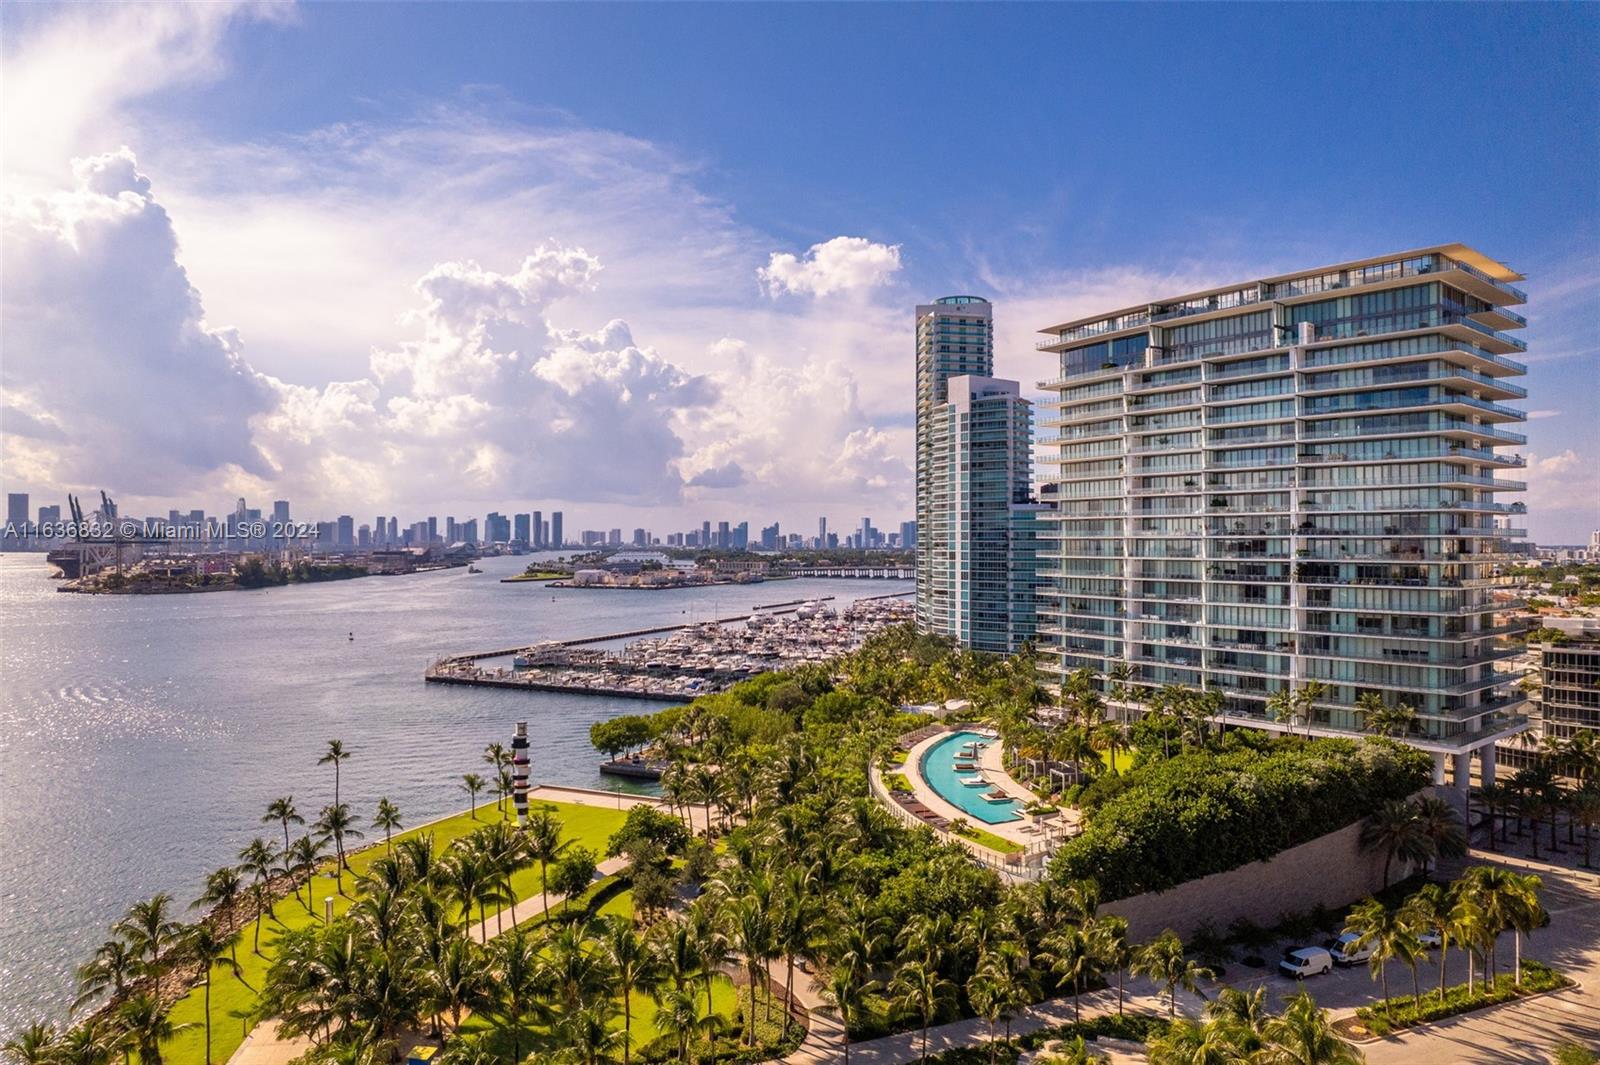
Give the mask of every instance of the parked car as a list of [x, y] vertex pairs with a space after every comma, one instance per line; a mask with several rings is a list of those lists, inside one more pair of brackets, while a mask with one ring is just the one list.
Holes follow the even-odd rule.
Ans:
[[1329, 973], [1333, 967], [1333, 957], [1329, 950], [1315, 947], [1307, 947], [1287, 951], [1279, 963], [1279, 970], [1285, 975], [1299, 979]]
[[1352, 966], [1367, 961], [1373, 953], [1373, 948], [1370, 944], [1357, 946], [1361, 937], [1354, 933], [1345, 933], [1324, 945], [1335, 963], [1342, 966]]
[[1417, 940], [1422, 946], [1429, 949], [1437, 949], [1441, 944], [1442, 940], [1438, 933], [1431, 931], [1427, 931], [1417, 934]]

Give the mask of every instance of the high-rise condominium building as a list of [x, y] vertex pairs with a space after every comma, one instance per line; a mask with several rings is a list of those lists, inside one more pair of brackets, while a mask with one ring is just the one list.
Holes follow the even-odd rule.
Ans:
[[1562, 642], [1548, 642], [1534, 646], [1540, 668], [1540, 716], [1543, 738], [1557, 742], [1568, 741], [1581, 732], [1600, 733], [1600, 636], [1590, 634], [1570, 637]]
[[[1016, 382], [992, 379], [992, 308], [979, 297], [955, 296], [916, 309], [917, 385], [917, 535], [920, 541], [917, 571], [916, 618], [921, 630], [951, 636], [971, 648], [1009, 653], [1034, 636], [1032, 539], [1035, 508], [1030, 502], [1031, 454], [1031, 409]], [[871, 526], [863, 521], [863, 539]]]
[[[1420, 716], [1407, 741], [1432, 752], [1439, 782], [1450, 759], [1457, 785], [1465, 787], [1474, 750], [1485, 780], [1494, 776], [1494, 740], [1526, 728], [1513, 675], [1494, 668], [1508, 654], [1489, 591], [1492, 566], [1522, 529], [1508, 527], [1524, 506], [1495, 499], [1525, 486], [1495, 475], [1525, 461], [1498, 448], [1526, 441], [1503, 426], [1525, 420], [1523, 412], [1504, 405], [1527, 394], [1510, 380], [1526, 370], [1509, 356], [1526, 346], [1504, 331], [1525, 324], [1507, 305], [1524, 303], [1519, 274], [1463, 245], [1453, 244], [1235, 284], [1050, 326], [1040, 347], [1059, 358], [1059, 375], [1040, 386], [1059, 395], [1043, 425], [1057, 428], [1052, 493], [1057, 509], [1043, 526], [1040, 623], [1048, 670], [1056, 681], [1081, 666], [1102, 673], [1126, 662], [1145, 691], [1167, 684], [1221, 692], [1228, 722], [1333, 734], [1360, 732], [1363, 696], [1411, 706]], [[1309, 719], [1269, 720], [1268, 700], [1280, 690], [1303, 691], [1313, 680], [1326, 686]]]
[[563, 526], [563, 511], [555, 511], [551, 514], [549, 539], [546, 546], [558, 549], [565, 546]]

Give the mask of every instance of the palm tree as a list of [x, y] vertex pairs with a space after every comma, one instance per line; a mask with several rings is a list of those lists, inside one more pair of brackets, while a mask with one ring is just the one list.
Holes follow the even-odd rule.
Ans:
[[681, 988], [669, 988], [659, 996], [655, 1025], [660, 1032], [674, 1040], [678, 1048], [678, 1061], [687, 1063], [693, 1061], [691, 1049], [695, 1036], [711, 1022], [712, 1018], [708, 1017], [702, 1020], [696, 999], [692, 992]]
[[1424, 795], [1413, 800], [1412, 805], [1418, 830], [1427, 842], [1428, 855], [1424, 857], [1423, 873], [1427, 872], [1431, 860], [1460, 857], [1467, 852], [1468, 840], [1460, 816], [1448, 801], [1433, 795]]
[[707, 1015], [713, 1014], [712, 992], [715, 974], [733, 958], [734, 951], [728, 927], [728, 916], [715, 894], [706, 894], [697, 899], [689, 910], [688, 929], [692, 944], [692, 956], [698, 963], [698, 970], [703, 980]]
[[1506, 908], [1506, 916], [1512, 938], [1512, 963], [1515, 967], [1517, 987], [1522, 987], [1522, 936], [1533, 934], [1533, 929], [1544, 924], [1544, 908], [1539, 903], [1539, 888], [1543, 882], [1533, 872], [1522, 875], [1513, 874], [1508, 887], [1509, 903]]
[[372, 823], [374, 828], [382, 830], [385, 835], [386, 850], [392, 852], [392, 831], [403, 828], [400, 809], [386, 797], [380, 797]]
[[1312, 735], [1312, 726], [1314, 722], [1316, 704], [1326, 695], [1327, 687], [1320, 680], [1310, 680], [1294, 694], [1296, 711], [1306, 723], [1308, 740]]
[[261, 838], [257, 837], [239, 853], [240, 872], [252, 876], [251, 889], [256, 910], [253, 944], [253, 952], [259, 954], [259, 937], [262, 918], [268, 908], [267, 886], [275, 873], [278, 856], [275, 852], [274, 845]]
[[170, 917], [172, 897], [163, 891], [147, 900], [134, 903], [113, 929], [115, 933], [125, 938], [140, 956], [148, 956], [150, 973], [160, 976], [162, 948], [177, 937], [182, 926]]
[[[1381, 982], [1385, 1012], [1389, 1012], [1390, 1004], [1386, 962], [1397, 959], [1410, 966], [1416, 988], [1417, 960], [1426, 954], [1401, 910], [1389, 908], [1375, 898], [1369, 898], [1353, 908], [1347, 919], [1345, 931], [1357, 935], [1356, 948], [1370, 948], [1369, 970], [1373, 979]], [[1420, 1005], [1420, 990], [1416, 989], [1416, 1000]]]
[[1403, 915], [1414, 931], [1431, 932], [1440, 938], [1439, 983], [1441, 1002], [1446, 988], [1446, 972], [1449, 948], [1454, 929], [1452, 913], [1455, 903], [1455, 893], [1441, 884], [1428, 883], [1407, 899], [1402, 908]]
[[219, 963], [230, 968], [235, 978], [243, 982], [242, 970], [232, 956], [236, 934], [220, 934], [204, 924], [197, 924], [189, 929], [183, 940], [183, 948], [190, 958], [200, 966], [204, 993], [205, 1065], [212, 1065], [212, 1042], [211, 1003], [212, 973]]
[[1094, 919], [1090, 929], [1090, 945], [1097, 964], [1104, 969], [1115, 969], [1118, 977], [1118, 1017], [1122, 1016], [1124, 1009], [1124, 975], [1132, 959], [1132, 949], [1128, 937], [1128, 924], [1127, 919], [1115, 914]]
[[1001, 983], [1009, 979], [1008, 974], [997, 972], [993, 966], [981, 963], [967, 982], [968, 998], [977, 1014], [985, 1019], [988, 1025], [989, 1063], [994, 1065], [996, 1052], [996, 1025], [1005, 1007], [1006, 997]]
[[1581, 788], [1570, 793], [1568, 797], [1569, 814], [1573, 822], [1584, 827], [1584, 846], [1582, 863], [1585, 868], [1593, 868], [1592, 855], [1593, 829], [1600, 821], [1600, 785], [1594, 780], [1587, 780]]
[[620, 915], [614, 915], [607, 919], [602, 940], [602, 945], [614, 976], [616, 986], [621, 992], [623, 1000], [624, 1028], [623, 1052], [625, 1065], [631, 1061], [631, 996], [634, 991], [652, 992], [661, 981], [662, 976], [658, 958], [639, 937], [630, 918]]
[[1074, 1022], [1081, 1020], [1080, 1001], [1081, 986], [1086, 976], [1091, 975], [1093, 964], [1091, 941], [1081, 925], [1069, 924], [1060, 929], [1045, 940], [1039, 959], [1049, 964], [1050, 970], [1064, 983], [1070, 983], [1073, 990], [1074, 1010]]
[[478, 794], [483, 790], [485, 783], [482, 777], [475, 773], [468, 773], [463, 775], [461, 789], [468, 793], [471, 801], [470, 815], [472, 819], [476, 820], [476, 803]]
[[339, 892], [343, 894], [342, 871], [350, 869], [343, 842], [347, 838], [358, 840], [364, 838], [363, 833], [355, 827], [358, 823], [347, 805], [337, 804], [323, 808], [317, 822], [312, 826], [324, 840], [331, 840], [334, 845], [336, 860], [335, 865]]
[[539, 1003], [541, 990], [545, 982], [538, 941], [515, 927], [509, 935], [498, 937], [493, 941], [492, 952], [497, 994], [493, 996], [490, 1008], [500, 1022], [511, 1033], [513, 1052], [511, 1061], [520, 1062], [522, 1058], [520, 1038], [525, 1020]]
[[1180, 988], [1205, 998], [1199, 983], [1214, 976], [1213, 971], [1185, 957], [1182, 942], [1170, 928], [1134, 952], [1130, 969], [1133, 974], [1148, 976], [1162, 987], [1162, 992], [1169, 998], [1169, 1017], [1175, 1017], [1176, 991]]
[[750, 988], [750, 1009], [746, 1021], [746, 1035], [749, 1045], [753, 1047], [756, 1042], [756, 992], [763, 973], [763, 962], [772, 951], [773, 930], [768, 909], [754, 893], [736, 899], [729, 905], [728, 936], [730, 946], [743, 957]]
[[933, 1019], [943, 1007], [954, 1000], [955, 985], [941, 975], [938, 969], [922, 959], [914, 959], [905, 962], [897, 968], [887, 990], [896, 1007], [917, 1016], [921, 1023], [921, 1060], [926, 1061], [928, 1052], [928, 1031]]
[[129, 1043], [137, 1052], [141, 1065], [162, 1065], [161, 1045], [182, 1032], [196, 1027], [191, 1023], [175, 1025], [171, 1022], [169, 1011], [154, 994], [143, 992], [130, 997], [116, 1012], [116, 1021], [124, 1030]]
[[1495, 933], [1490, 931], [1482, 910], [1463, 879], [1452, 886], [1452, 896], [1454, 900], [1449, 917], [1452, 936], [1467, 952], [1468, 994], [1472, 994], [1474, 975], [1473, 963], [1476, 957], [1487, 955], [1487, 945], [1493, 940]]
[[[190, 906], [190, 910], [209, 906], [214, 907], [217, 912], [222, 931], [233, 932], [233, 911], [242, 889], [242, 876], [235, 866], [223, 866], [207, 876], [202, 894]], [[230, 944], [235, 941], [230, 936]]]
[[1203, 1024], [1185, 1019], [1172, 1021], [1166, 1029], [1149, 1035], [1146, 1046], [1149, 1065], [1238, 1065], [1250, 1060], [1237, 1040], [1238, 1026], [1230, 1022], [1218, 1020]]
[[592, 1065], [611, 1060], [610, 1055], [620, 1040], [623, 1044], [625, 1059], [627, 1055], [626, 1035], [610, 1028], [610, 1015], [615, 1005], [608, 996], [601, 996], [562, 1017], [557, 1029], [557, 1034], [575, 1059], [585, 1065]]
[[1319, 1009], [1306, 991], [1301, 990], [1290, 999], [1282, 1015], [1267, 1020], [1263, 1028], [1264, 1046], [1257, 1059], [1263, 1065], [1360, 1065], [1364, 1060], [1363, 1055], [1336, 1032], [1328, 1019], [1326, 1011]]
[[869, 978], [864, 964], [851, 962], [836, 965], [829, 970], [826, 980], [814, 988], [827, 1007], [838, 1014], [841, 1023], [845, 1065], [849, 1063], [850, 1025], [865, 1007], [870, 995], [880, 988], [878, 982]]
[[335, 772], [335, 788], [334, 805], [338, 806], [340, 802], [340, 767], [343, 761], [347, 760], [352, 753], [346, 750], [341, 740], [332, 739], [327, 742], [327, 750], [319, 759], [317, 764], [332, 764]]
[[480, 948], [471, 940], [461, 935], [452, 935], [442, 941], [436, 964], [425, 978], [431, 1000], [439, 1011], [449, 1010], [451, 1017], [452, 1031], [459, 1033], [462, 1011], [483, 1008], [493, 1001], [493, 978]]
[[278, 798], [271, 802], [261, 820], [263, 824], [278, 822], [282, 825], [283, 835], [283, 849], [286, 853], [290, 848], [289, 824], [304, 825], [306, 820], [296, 812], [292, 795]]
[[1293, 734], [1294, 719], [1298, 709], [1293, 692], [1287, 688], [1281, 688], [1266, 699], [1265, 707], [1267, 714], [1272, 720], [1284, 724], [1286, 734]]
[[78, 996], [71, 1001], [74, 1011], [109, 988], [111, 1001], [116, 1001], [128, 992], [128, 984], [139, 976], [139, 953], [121, 939], [109, 939], [94, 949], [94, 955], [77, 968]]
[[98, 1017], [92, 1017], [68, 1031], [56, 1046], [51, 1065], [110, 1065], [116, 1051], [118, 1036], [105, 1021]]
[[796, 957], [809, 955], [815, 926], [823, 915], [822, 900], [812, 891], [813, 883], [804, 870], [797, 866], [791, 866], [785, 872], [780, 885], [780, 897], [774, 919], [774, 944], [786, 961], [784, 1035], [788, 1034], [791, 1016], [794, 1010], [794, 977]]
[[562, 839], [562, 822], [549, 808], [542, 808], [535, 812], [530, 813], [524, 827], [527, 840], [527, 852], [531, 860], [539, 862], [541, 878], [541, 893], [544, 909], [548, 910], [548, 866], [559, 859], [570, 843]]
[[[287, 872], [295, 879], [304, 874], [307, 893], [305, 903], [308, 913], [314, 914], [314, 879], [317, 866], [326, 850], [326, 842], [325, 838], [306, 835], [295, 841], [282, 857]], [[296, 895], [298, 898], [298, 885], [296, 885]]]
[[55, 1065], [61, 1045], [61, 1036], [54, 1024], [36, 1022], [27, 1026], [5, 1043], [2, 1049], [6, 1058], [17, 1065]]
[[114, 938], [103, 942], [94, 952], [90, 960], [76, 970], [78, 996], [71, 1005], [75, 1011], [109, 989], [111, 1002], [122, 998], [129, 983], [139, 975], [140, 964], [138, 952], [122, 939]]
[[[497, 791], [501, 792], [497, 801], [497, 809], [504, 816], [504, 798], [510, 794], [509, 782], [510, 778], [508, 770], [512, 763], [512, 756], [502, 743], [492, 742], [486, 746], [482, 759], [484, 763], [490, 766], [497, 781]], [[503, 792], [499, 785], [504, 785]]]
[[1392, 862], [1397, 858], [1409, 863], [1425, 860], [1429, 854], [1429, 843], [1416, 809], [1410, 802], [1403, 800], [1392, 800], [1382, 804], [1362, 825], [1359, 844], [1365, 850], [1381, 850], [1384, 855], [1383, 887], [1389, 887]]

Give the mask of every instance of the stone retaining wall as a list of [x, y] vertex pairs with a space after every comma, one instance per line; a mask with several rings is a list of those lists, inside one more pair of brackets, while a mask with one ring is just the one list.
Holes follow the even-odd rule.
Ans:
[[[1165, 891], [1149, 893], [1103, 904], [1099, 911], [1127, 917], [1131, 940], [1145, 941], [1170, 928], [1186, 941], [1199, 926], [1208, 922], [1224, 934], [1232, 921], [1244, 918], [1264, 927], [1276, 924], [1281, 915], [1307, 912], [1320, 904], [1330, 908], [1343, 907], [1382, 889], [1384, 857], [1381, 852], [1363, 852], [1359, 844], [1361, 822], [1356, 823], [1280, 853], [1271, 859], [1184, 883]], [[1391, 882], [1404, 878], [1410, 870], [1397, 859], [1390, 872]]]

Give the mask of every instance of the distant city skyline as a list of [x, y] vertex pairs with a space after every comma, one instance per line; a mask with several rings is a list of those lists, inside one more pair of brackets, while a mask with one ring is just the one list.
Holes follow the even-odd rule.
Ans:
[[[696, 528], [679, 529], [662, 522], [633, 527], [625, 536], [623, 527], [610, 527], [592, 514], [577, 515], [557, 508], [492, 510], [480, 515], [468, 510], [452, 513], [446, 508], [422, 508], [430, 512], [414, 518], [397, 513], [378, 514], [368, 522], [359, 517], [371, 511], [348, 508], [302, 510], [285, 498], [254, 506], [243, 496], [224, 508], [210, 509], [161, 501], [142, 507], [109, 493], [117, 509], [109, 518], [161, 522], [181, 528], [226, 527], [232, 519], [322, 526], [328, 542], [345, 548], [420, 542], [520, 543], [528, 547], [639, 546], [711, 547], [726, 549], [777, 550], [792, 546], [830, 548], [838, 546], [876, 548], [903, 547], [908, 533], [915, 544], [916, 521], [896, 521], [893, 530], [877, 526], [865, 515], [851, 527], [830, 532], [826, 515], [791, 524], [786, 530], [782, 519], [752, 527], [752, 519], [702, 519]], [[7, 492], [7, 526], [44, 525], [63, 521], [62, 503], [47, 503], [29, 492]], [[87, 519], [99, 512], [95, 494], [79, 494]]]
[[[1573, 107], [1600, 95], [1600, 11], [1592, 5], [1123, 7], [1086, 5], [816, 7], [782, 21], [730, 5], [633, 9], [624, 35], [605, 6], [12, 5], [4, 48], [4, 358], [0, 444], [8, 489], [42, 495], [103, 487], [142, 511], [164, 498], [314, 498], [330, 508], [485, 515], [512, 499], [540, 499], [611, 530], [741, 515], [797, 525], [816, 516], [912, 513], [915, 414], [903, 309], [937, 292], [982, 295], [996, 307], [995, 376], [1021, 381], [1024, 400], [1052, 373], [1038, 330], [1108, 306], [1130, 306], [1338, 258], [1459, 239], [1491, 249], [1529, 278], [1528, 527], [1537, 542], [1582, 542], [1594, 525], [1600, 478], [1593, 313], [1600, 304], [1600, 131]], [[1065, 72], [1038, 61], [1037, 40], [1132, 40], [1165, 59], [1161, 78], [1130, 80], [1118, 55], [1079, 50]], [[1329, 101], [1314, 128], [1265, 132], [1261, 116], [1294, 101]], [[1503, 140], [1511, 129], [1517, 148], [1493, 166], [1438, 166], [1440, 156]], [[970, 78], [928, 79], [926, 63], [958, 38]], [[1305, 62], [1308, 41], [1339, 40], [1338, 64]], [[813, 59], [806, 76], [776, 77], [798, 49]], [[962, 151], [925, 132], [931, 122], [961, 134]]]

